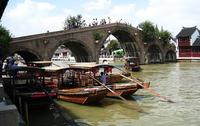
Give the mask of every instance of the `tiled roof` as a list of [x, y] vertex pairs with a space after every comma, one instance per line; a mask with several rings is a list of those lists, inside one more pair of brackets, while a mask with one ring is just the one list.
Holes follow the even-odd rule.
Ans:
[[181, 37], [190, 37], [195, 31], [196, 30], [197, 30], [196, 26], [194, 27], [186, 27], [188, 28], [184, 27], [183, 28], [178, 34], [176, 37], [178, 38]]
[[0, 0], [0, 20], [2, 16], [5, 8], [6, 8], [8, 1], [9, 0]]
[[193, 44], [192, 46], [200, 46], [200, 38], [197, 38]]

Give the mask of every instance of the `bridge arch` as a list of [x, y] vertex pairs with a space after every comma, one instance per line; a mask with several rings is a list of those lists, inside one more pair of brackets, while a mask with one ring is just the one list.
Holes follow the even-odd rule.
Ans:
[[100, 51], [100, 50], [107, 38], [111, 35], [113, 35], [119, 42], [121, 47], [124, 51], [126, 56], [137, 57], [141, 58], [141, 54], [140, 52], [141, 48], [139, 43], [136, 37], [137, 37], [137, 36], [127, 29], [120, 28], [118, 29], [112, 29], [106, 32], [106, 34], [102, 40], [100, 44], [99, 53]]
[[136, 40], [131, 34], [130, 32], [123, 30], [117, 30], [112, 33], [119, 41], [123, 49], [125, 50], [126, 56], [131, 56], [138, 57], [139, 55], [138, 50], [139, 52], [139, 47]]
[[37, 61], [42, 59], [42, 57], [39, 53], [38, 55], [34, 50], [28, 48], [20, 47], [16, 47], [15, 49], [11, 49], [9, 55], [11, 56], [16, 53], [22, 57], [25, 61], [27, 63], [31, 61]]
[[173, 50], [168, 50], [165, 56], [165, 62], [176, 62], [176, 52]]
[[151, 44], [148, 48], [147, 52], [147, 56], [145, 60], [148, 60], [145, 62], [152, 63], [162, 63], [163, 61], [163, 50], [158, 46], [160, 45], [155, 44]]
[[55, 46], [53, 50], [54, 50], [51, 55], [51, 57], [52, 57], [54, 53], [59, 46], [63, 45], [67, 48], [71, 50], [73, 55], [74, 55], [76, 61], [79, 62], [89, 62], [93, 61], [92, 58], [93, 60], [92, 52], [86, 44], [84, 44], [84, 42], [80, 40], [72, 38], [69, 39], [63, 40], [62, 40]]

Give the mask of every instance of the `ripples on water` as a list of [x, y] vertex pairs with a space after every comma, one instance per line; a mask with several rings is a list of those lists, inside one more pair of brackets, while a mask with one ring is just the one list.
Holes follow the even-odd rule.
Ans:
[[[151, 87], [162, 95], [167, 97], [176, 103], [163, 102], [160, 98], [154, 96], [146, 90], [139, 90], [128, 100], [128, 104], [124, 103], [119, 99], [115, 99], [107, 98], [103, 100], [99, 103], [95, 105], [90, 105], [86, 106], [77, 104], [58, 101], [61, 105], [65, 106], [67, 112], [69, 112], [72, 117], [76, 119], [76, 121], [83, 125], [108, 126], [131, 126], [135, 125], [140, 126], [200, 126], [200, 85], [199, 81], [200, 77], [200, 62], [189, 62], [187, 63], [158, 64], [152, 65], [145, 65], [141, 67], [143, 68], [142, 72], [133, 73], [133, 75], [146, 81], [147, 82], [151, 82]], [[142, 109], [145, 112], [138, 112]]]

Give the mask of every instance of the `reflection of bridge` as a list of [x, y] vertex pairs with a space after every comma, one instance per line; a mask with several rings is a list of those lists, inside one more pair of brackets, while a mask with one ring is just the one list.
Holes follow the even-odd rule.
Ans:
[[[169, 46], [163, 47], [161, 43], [157, 40], [153, 42], [147, 42], [150, 44], [144, 44], [141, 38], [140, 31], [137, 29], [128, 25], [119, 23], [112, 23], [114, 24], [109, 24], [96, 26], [77, 29], [57, 31], [55, 32], [49, 32], [41, 34], [26, 36], [22, 37], [14, 38], [11, 44], [10, 50], [10, 54], [17, 53], [23, 57], [25, 61], [42, 60], [50, 60], [53, 55], [55, 51], [60, 45], [64, 45], [72, 51], [75, 57], [77, 62], [86, 61], [97, 61], [98, 63], [100, 50], [107, 37], [111, 34], [116, 37], [125, 51], [126, 55], [133, 56], [139, 56], [141, 64], [148, 63], [156, 61], [157, 62], [174, 61], [176, 58], [175, 51], [175, 47]], [[98, 41], [95, 39], [97, 32], [100, 37]]]

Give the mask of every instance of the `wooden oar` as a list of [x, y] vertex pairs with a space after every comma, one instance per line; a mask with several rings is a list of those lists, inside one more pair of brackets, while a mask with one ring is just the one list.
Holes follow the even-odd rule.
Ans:
[[[119, 95], [107, 86], [104, 84], [100, 82], [100, 81], [93, 77], [89, 75], [87, 75], [101, 85], [107, 89], [112, 93], [118, 97], [125, 102], [125, 103], [130, 105], [130, 104], [126, 99]], [[145, 112], [141, 109], [139, 108], [135, 108], [135, 107], [133, 108], [139, 112], [140, 112], [147, 113]], [[131, 103], [131, 105], [132, 105], [132, 104]]]
[[173, 103], [175, 102], [171, 100], [164, 96], [162, 96], [158, 93], [154, 91], [154, 90], [150, 88], [145, 88], [147, 87], [143, 86], [143, 84], [137, 80], [132, 79], [121, 74], [119, 75], [127, 79], [136, 83], [145, 89], [149, 91], [156, 96], [161, 98], [165, 100], [166, 101]]
[[[115, 66], [113, 67], [125, 73], [128, 73], [122, 69], [118, 67]], [[134, 77], [135, 79], [139, 81], [138, 78]], [[142, 81], [144, 80], [139, 80]]]
[[126, 99], [119, 95], [107, 86], [104, 84], [100, 82], [100, 81], [93, 77], [89, 75], [87, 75], [101, 85], [107, 89], [115, 95], [124, 101], [128, 101]]
[[[144, 84], [140, 82], [137, 78], [132, 76], [135, 80], [132, 79], [125, 76], [121, 74], [120, 73], [121, 76], [127, 79], [136, 83], [141, 86], [145, 89], [149, 91], [154, 94], [154, 95], [163, 99], [166, 101], [173, 103], [175, 102], [171, 100], [164, 96], [162, 96], [158, 93], [154, 91], [154, 90], [150, 88], [146, 88], [146, 87], [142, 85]], [[127, 72], [118, 67], [114, 66], [115, 68], [123, 72]]]

